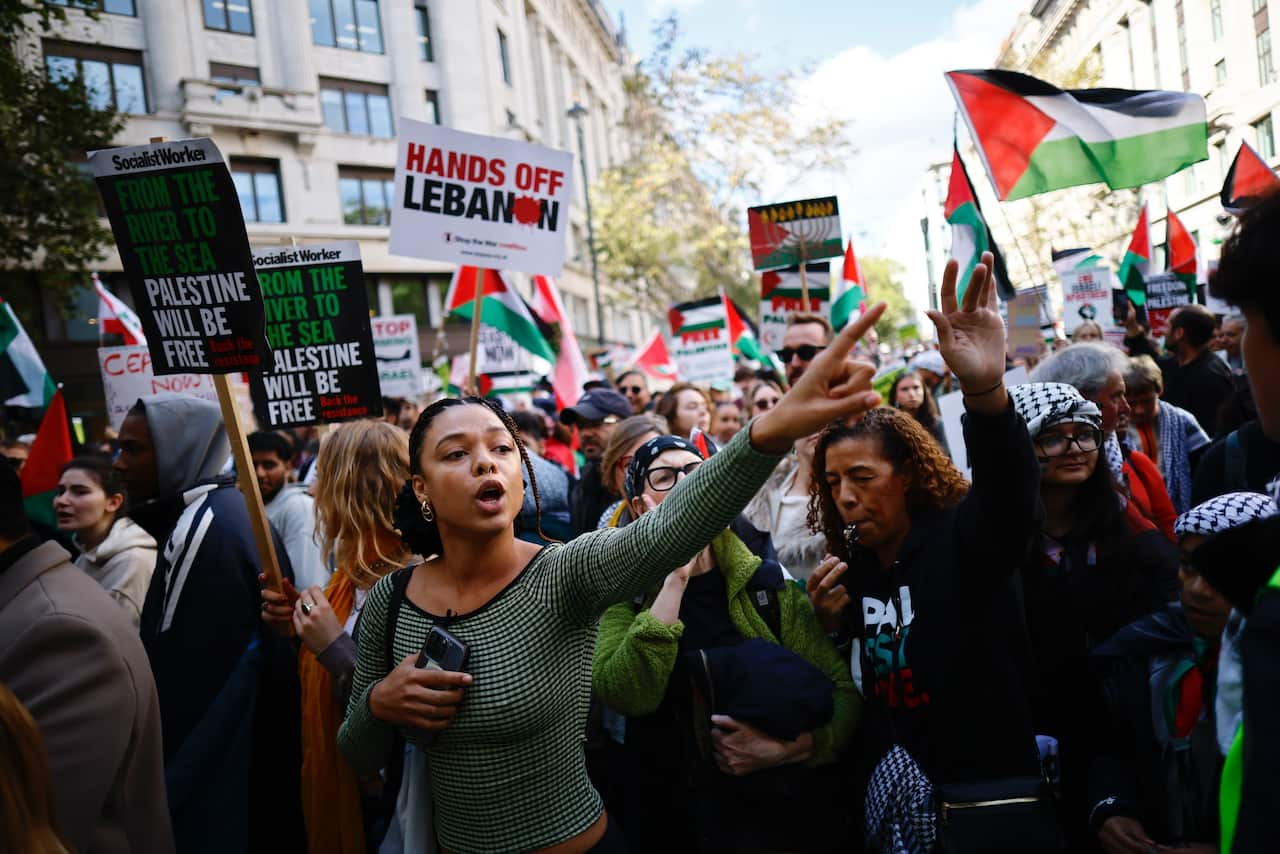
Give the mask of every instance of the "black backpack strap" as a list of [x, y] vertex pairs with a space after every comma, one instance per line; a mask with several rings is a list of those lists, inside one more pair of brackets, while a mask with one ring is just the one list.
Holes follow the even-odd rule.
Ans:
[[398, 662], [395, 657], [393, 645], [400, 611], [407, 596], [407, 587], [416, 564], [395, 571], [392, 575], [392, 589], [386, 617], [385, 646], [385, 655], [388, 671], [392, 670], [397, 666]]
[[1248, 491], [1246, 474], [1247, 470], [1247, 454], [1241, 438], [1239, 430], [1234, 430], [1226, 437], [1224, 463], [1224, 485], [1228, 491]]

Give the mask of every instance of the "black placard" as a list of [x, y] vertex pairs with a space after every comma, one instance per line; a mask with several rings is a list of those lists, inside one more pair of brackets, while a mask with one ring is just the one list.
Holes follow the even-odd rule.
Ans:
[[270, 364], [270, 352], [264, 334], [263, 306], [237, 193], [221, 153], [210, 139], [189, 139], [92, 152], [89, 158], [148, 342], [154, 374], [221, 374], [242, 372]]
[[369, 308], [357, 243], [350, 241], [324, 245], [281, 247], [255, 250], [254, 260], [264, 302], [266, 336], [274, 354], [270, 370], [250, 372], [250, 389], [256, 415], [261, 425], [280, 428], [342, 421], [380, 415], [382, 407], [377, 364], [373, 347]]

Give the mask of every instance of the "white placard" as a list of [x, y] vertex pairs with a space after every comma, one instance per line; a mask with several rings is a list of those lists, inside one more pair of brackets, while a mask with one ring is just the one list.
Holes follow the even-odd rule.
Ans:
[[[958, 391], [943, 396], [937, 400], [944, 431], [952, 460], [968, 481], [972, 479], [971, 469], [964, 440], [961, 418], [965, 411], [962, 394]], [[1004, 384], [1006, 388], [1028, 383], [1029, 379], [1028, 370], [1023, 366], [1017, 366], [1004, 374]]]
[[381, 390], [384, 397], [415, 397], [425, 392], [426, 387], [420, 352], [416, 319], [412, 314], [371, 317], [371, 326]]
[[466, 133], [401, 117], [391, 219], [390, 251], [394, 254], [466, 265], [556, 276], [562, 271], [571, 196], [572, 154], [516, 140]]
[[1112, 292], [1114, 275], [1109, 268], [1101, 266], [1074, 269], [1060, 275], [1063, 291], [1063, 318], [1065, 334], [1070, 337], [1079, 326], [1091, 321], [1096, 323], [1105, 331], [1115, 328], [1113, 315]]
[[218, 398], [212, 375], [176, 374], [157, 376], [153, 373], [151, 357], [148, 347], [139, 345], [98, 348], [98, 354], [109, 424], [118, 431], [128, 412], [140, 397], [159, 394], [185, 394], [216, 402]]

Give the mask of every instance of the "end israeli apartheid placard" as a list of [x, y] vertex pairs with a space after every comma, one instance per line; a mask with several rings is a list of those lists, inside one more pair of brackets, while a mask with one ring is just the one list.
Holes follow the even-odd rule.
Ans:
[[152, 368], [157, 376], [179, 373], [220, 374], [241, 372], [269, 364], [270, 353], [263, 335], [265, 317], [238, 197], [221, 153], [210, 139], [189, 139], [92, 152], [87, 155], [105, 207], [153, 358]]
[[426, 372], [422, 368], [417, 324], [415, 316], [407, 314], [375, 317], [371, 319], [372, 332], [380, 385], [383, 395], [390, 397], [412, 397], [422, 394], [426, 389]]
[[572, 156], [565, 152], [523, 142], [456, 131], [435, 125], [402, 118], [400, 124], [389, 250], [394, 254], [474, 266], [557, 276], [562, 268], [569, 215]]
[[773, 271], [767, 271], [761, 274], [760, 332], [761, 343], [767, 352], [780, 349], [790, 315], [800, 312], [818, 313], [825, 317], [830, 315], [830, 263], [825, 262], [806, 264], [806, 282], [810, 304], [805, 306], [798, 265]]
[[248, 373], [255, 412], [261, 425], [279, 428], [334, 422], [381, 415], [382, 407], [367, 298], [357, 242], [349, 241], [329, 244], [256, 248], [254, 261], [263, 297], [266, 322], [266, 337], [274, 355], [270, 369]]

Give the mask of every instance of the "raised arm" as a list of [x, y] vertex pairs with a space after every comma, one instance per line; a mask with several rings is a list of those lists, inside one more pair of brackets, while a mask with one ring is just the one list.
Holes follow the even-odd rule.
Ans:
[[678, 485], [662, 504], [622, 529], [603, 530], [581, 536], [547, 557], [549, 565], [543, 574], [552, 608], [574, 622], [593, 622], [609, 605], [629, 600], [654, 585], [673, 569], [686, 563], [734, 519], [767, 478], [794, 440], [813, 434], [833, 420], [859, 415], [880, 403], [880, 397], [869, 389], [875, 366], [848, 358], [853, 346], [884, 312], [880, 303], [843, 330], [813, 361], [805, 374], [771, 411], [755, 419], [716, 455]]

